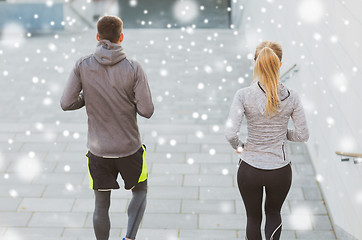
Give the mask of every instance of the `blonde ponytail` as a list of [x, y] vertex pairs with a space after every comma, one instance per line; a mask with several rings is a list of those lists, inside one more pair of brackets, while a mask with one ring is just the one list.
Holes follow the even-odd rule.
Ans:
[[258, 45], [255, 55], [255, 59], [254, 78], [258, 78], [261, 84], [263, 84], [267, 99], [266, 109], [267, 115], [271, 115], [273, 113], [277, 113], [278, 107], [279, 109], [280, 100], [278, 95], [279, 81], [280, 65], [282, 57], [282, 50], [281, 46], [277, 43], [269, 41], [265, 41]]

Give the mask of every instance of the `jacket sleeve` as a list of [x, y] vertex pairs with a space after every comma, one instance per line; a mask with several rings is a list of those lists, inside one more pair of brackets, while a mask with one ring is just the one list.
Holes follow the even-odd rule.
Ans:
[[79, 64], [77, 63], [75, 67], [73, 69], [70, 75], [62, 96], [60, 102], [61, 107], [64, 111], [73, 110], [79, 109], [85, 106], [85, 102], [84, 97], [82, 92], [82, 86], [80, 78], [79, 69]]
[[236, 149], [239, 147], [243, 147], [243, 143], [240, 140], [238, 135], [244, 114], [244, 109], [242, 99], [242, 93], [240, 89], [235, 95], [231, 106], [228, 118], [226, 123], [225, 130], [225, 136], [226, 138], [234, 149]]
[[294, 129], [288, 129], [287, 132], [287, 139], [294, 142], [306, 142], [309, 138], [309, 132], [305, 115], [304, 110], [302, 104], [298, 95], [296, 94], [293, 113], [292, 113], [291, 117], [293, 121], [294, 125]]
[[154, 106], [152, 100], [151, 92], [148, 84], [147, 77], [144, 72], [140, 64], [136, 62], [136, 81], [134, 87], [135, 98], [136, 104], [137, 113], [141, 116], [146, 118], [150, 118], [153, 115], [154, 111]]

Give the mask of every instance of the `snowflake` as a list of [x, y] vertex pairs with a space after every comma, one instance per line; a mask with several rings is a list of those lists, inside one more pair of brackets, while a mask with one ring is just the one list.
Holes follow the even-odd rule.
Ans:
[[324, 8], [320, 1], [312, 0], [305, 0], [301, 2], [298, 9], [299, 15], [305, 22], [312, 23], [319, 22], [322, 17], [324, 12]]
[[196, 18], [197, 18], [199, 14], [198, 7], [196, 1], [192, 0], [179, 0], [175, 2], [173, 9], [173, 14], [175, 18], [179, 21], [183, 23], [188, 23], [192, 21]]

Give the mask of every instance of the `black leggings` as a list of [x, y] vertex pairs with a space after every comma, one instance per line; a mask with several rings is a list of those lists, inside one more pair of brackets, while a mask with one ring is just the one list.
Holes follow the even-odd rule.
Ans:
[[291, 185], [292, 179], [292, 173], [290, 164], [279, 169], [269, 170], [258, 169], [251, 166], [243, 161], [239, 166], [237, 178], [239, 190], [245, 205], [247, 216], [246, 239], [249, 240], [262, 240], [261, 231], [260, 229], [262, 220], [262, 210], [263, 188], [264, 186], [266, 191], [265, 210], [266, 217], [265, 234], [267, 240], [279, 240], [281, 235], [282, 223], [280, 211]]
[[[146, 206], [147, 184], [147, 180], [136, 185], [136, 187], [132, 189], [132, 199], [128, 207], [128, 222], [126, 238], [135, 239], [139, 226], [144, 214]], [[101, 191], [95, 190], [95, 208], [93, 216], [93, 224], [96, 237], [97, 240], [109, 240], [111, 222], [110, 224], [109, 212], [111, 191]]]

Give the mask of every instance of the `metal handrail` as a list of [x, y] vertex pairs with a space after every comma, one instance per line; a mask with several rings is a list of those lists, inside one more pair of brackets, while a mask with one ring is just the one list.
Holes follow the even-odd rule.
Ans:
[[286, 72], [281, 75], [280, 79], [283, 79], [286, 75], [287, 77], [287, 74], [293, 70], [293, 69], [297, 67], [297, 64], [294, 64], [293, 66], [289, 68]]
[[70, 0], [68, 3], [68, 5], [70, 9], [76, 16], [80, 18], [82, 22], [86, 24], [88, 27], [93, 28], [94, 28], [94, 24], [93, 24], [87, 19], [72, 5], [73, 1], [74, 0]]
[[338, 155], [348, 157], [358, 158], [362, 158], [362, 153], [352, 153], [348, 152], [336, 151], [335, 153]]
[[358, 165], [362, 164], [362, 153], [352, 153], [348, 152], [336, 151], [335, 153], [340, 156], [341, 156], [341, 161], [344, 162], [349, 162], [351, 157], [352, 159], [353, 157], [353, 163], [356, 164], [360, 164]]

